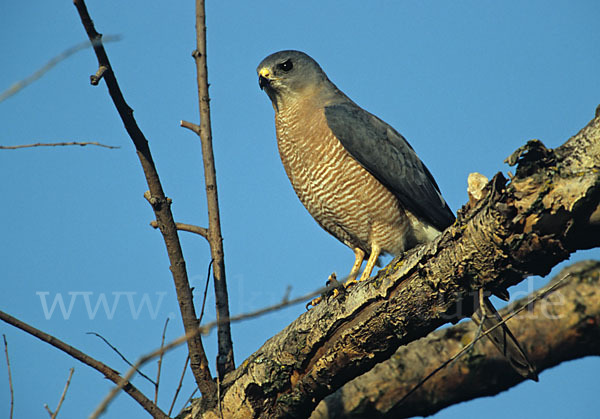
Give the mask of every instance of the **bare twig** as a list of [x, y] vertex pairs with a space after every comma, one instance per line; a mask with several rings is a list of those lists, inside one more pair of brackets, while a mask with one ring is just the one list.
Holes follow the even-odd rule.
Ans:
[[[181, 389], [183, 380], [185, 376], [186, 371], [189, 360], [189, 355], [188, 355], [184, 364], [183, 370], [179, 381], [178, 386], [173, 397], [171, 405], [168, 412], [169, 416], [171, 414], [179, 393]], [[213, 259], [209, 264], [208, 269], [207, 278], [203, 295], [202, 307], [201, 308], [199, 322], [201, 322], [204, 315], [205, 310], [205, 306], [210, 278], [211, 268], [213, 263]], [[219, 381], [217, 377], [217, 397], [219, 394]]]
[[[156, 357], [171, 350], [200, 333], [206, 334], [210, 332], [213, 328], [218, 326], [219, 320], [208, 323], [193, 330], [148, 354], [143, 356], [135, 363], [132, 366], [122, 379], [120, 383], [112, 389], [90, 417], [89, 419], [95, 419], [102, 413], [118, 393], [131, 378], [140, 367]], [[256, 317], [295, 304], [303, 302], [331, 289], [330, 287], [324, 287], [316, 291], [290, 300], [287, 296], [280, 303], [251, 312], [235, 316], [224, 320], [228, 322], [232, 322], [244, 320]]]
[[[213, 274], [214, 278], [215, 300], [218, 323], [218, 345], [217, 368], [219, 377], [223, 378], [226, 373], [234, 369], [233, 346], [231, 336], [230, 326], [227, 320], [229, 316], [229, 308], [224, 259], [218, 200], [216, 172], [212, 144], [212, 136], [210, 115], [208, 74], [207, 69], [207, 53], [205, 7], [205, 0], [196, 0], [196, 49], [193, 54], [196, 63], [200, 119], [200, 127], [192, 129], [200, 135], [202, 148], [209, 223], [209, 231], [208, 238], [211, 250], [211, 257], [214, 261]], [[185, 128], [190, 128], [193, 124], [185, 124]]]
[[[121, 359], [128, 365], [131, 367], [133, 364], [114, 346], [105, 338], [101, 335], [95, 332], [87, 332], [86, 334], [94, 335], [103, 340], [105, 344], [109, 346], [114, 352], [118, 354]], [[139, 374], [155, 386], [157, 385], [157, 383], [149, 377], [142, 372], [138, 371]]]
[[13, 418], [14, 402], [14, 394], [10, 364], [6, 335], [3, 334], [4, 348], [7, 367], [8, 375], [9, 386], [10, 396], [10, 411], [9, 418], [11, 419]]
[[209, 369], [208, 363], [200, 335], [191, 333], [197, 328], [198, 324], [184, 259], [169, 201], [165, 196], [149, 147], [147, 140], [134, 119], [132, 110], [125, 101], [111, 66], [105, 50], [100, 40], [101, 36], [96, 30], [83, 0], [73, 0], [89, 38], [94, 41], [94, 51], [98, 60], [99, 67], [103, 66], [107, 68], [103, 73], [103, 77], [111, 97], [125, 127], [134, 144], [144, 172], [149, 189], [150, 201], [166, 246], [182, 319], [185, 331], [191, 336], [187, 342], [190, 355], [190, 364], [197, 384], [203, 395], [213, 397], [216, 393], [216, 386]]
[[182, 408], [179, 412], [177, 416], [181, 415], [181, 414], [185, 408], [192, 400], [197, 391], [197, 389], [195, 389], [188, 398], [186, 402], [184, 404]]
[[56, 418], [65, 399], [67, 391], [70, 385], [71, 380], [74, 372], [74, 368], [70, 368], [70, 372], [66, 383], [55, 411], [53, 413], [50, 409], [46, 403], [44, 406], [50, 415], [51, 419], [56, 419]]
[[95, 410], [89, 417], [89, 419], [96, 419], [105, 411], [108, 406], [121, 390], [125, 389], [133, 375], [145, 364], [155, 358], [169, 351], [191, 339], [200, 332], [201, 329], [196, 328], [165, 345], [139, 358], [120, 381], [109, 393], [102, 401]]
[[[279, 310], [286, 307], [304, 302], [331, 290], [331, 287], [327, 286], [312, 292], [290, 300], [286, 293], [282, 301], [276, 304], [253, 311], [230, 317], [223, 320], [229, 322], [237, 322], [254, 318]], [[200, 326], [199, 328], [202, 334], [207, 334], [214, 328], [218, 326], [220, 320], [219, 319]]]
[[[176, 226], [177, 230], [181, 231], [185, 231], [193, 233], [200, 235], [205, 238], [208, 239], [208, 229], [198, 226], [189, 224], [181, 223], [176, 223]], [[149, 223], [154, 229], [158, 228], [158, 224], [155, 220]]]
[[558, 288], [560, 284], [572, 274], [569, 272], [557, 281], [549, 288], [543, 292], [536, 295], [518, 309], [508, 315], [501, 321], [482, 333], [483, 320], [478, 328], [474, 339], [462, 349], [444, 362], [423, 378], [398, 401], [398, 405], [402, 404], [405, 400], [436, 374], [471, 349], [477, 341], [491, 333], [497, 328], [500, 327], [513, 317], [529, 307], [532, 304], [544, 298]]
[[186, 358], [180, 379], [169, 409], [168, 414], [170, 416], [174, 407], [174, 403], [175, 404], [179, 393], [181, 389], [183, 380], [185, 376], [185, 374], [187, 370], [187, 366], [189, 362], [189, 354]]
[[[189, 355], [186, 358], [186, 359], [182, 373], [170, 407], [168, 412], [169, 416], [171, 413], [179, 393], [182, 386], [183, 379], [184, 379], [187, 368], [188, 363], [190, 358], [189, 359]], [[207, 295], [210, 278], [211, 268], [213, 263], [213, 259], [209, 264], [208, 269], [207, 278], [204, 291], [202, 305], [201, 309], [200, 314], [199, 322], [201, 322], [204, 315], [205, 310], [205, 306]], [[219, 391], [219, 385], [217, 382], [217, 396]]]
[[210, 280], [211, 267], [212, 267], [214, 260], [211, 260], [208, 267], [207, 279], [205, 285], [205, 289], [204, 289], [202, 305], [199, 319], [199, 323], [201, 323], [204, 315], [208, 289], [209, 284]]
[[200, 135], [200, 126], [196, 124], [183, 120], [180, 121], [180, 126], [184, 128], [188, 129], [199, 135]]
[[53, 147], [58, 146], [83, 146], [92, 145], [105, 148], [112, 149], [117, 149], [121, 147], [117, 146], [111, 146], [107, 145], [97, 142], [59, 142], [55, 143], [38, 143], [22, 145], [6, 146], [1, 146], [0, 144], [0, 149], [9, 150], [38, 147], [47, 146]]
[[98, 84], [103, 77], [105, 73], [108, 69], [105, 65], [100, 65], [96, 73], [95, 74], [90, 76], [90, 83], [93, 85], [98, 85]]
[[0, 310], [0, 320], [12, 325], [66, 353], [76, 359], [100, 372], [107, 378], [113, 382], [122, 385], [127, 393], [155, 418], [168, 419], [167, 415], [161, 410], [132, 384], [127, 380], [122, 378], [117, 371], [68, 344], [53, 336], [39, 330], [30, 325], [15, 318]]
[[[164, 351], [163, 353], [161, 353], [158, 361], [157, 376], [155, 386], [155, 392], [154, 403], [157, 404], [158, 393], [160, 381], [162, 363], [164, 355]], [[165, 336], [167, 327], [169, 320], [167, 316], [164, 326], [161, 341], [161, 350], [164, 346]]]
[[[40, 78], [47, 72], [60, 62], [66, 59], [77, 52], [86, 48], [92, 45], [89, 41], [85, 41], [67, 49], [58, 55], [54, 57], [38, 70], [26, 78], [13, 84], [10, 88], [0, 94], [0, 102], [15, 94], [27, 86]], [[120, 40], [121, 36], [104, 36], [104, 42], [110, 42]]]

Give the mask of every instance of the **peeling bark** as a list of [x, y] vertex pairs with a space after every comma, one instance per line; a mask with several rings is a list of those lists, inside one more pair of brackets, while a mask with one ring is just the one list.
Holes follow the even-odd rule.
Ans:
[[[363, 418], [402, 418], [431, 415], [448, 406], [479, 397], [491, 396], [514, 386], [525, 380], [510, 368], [501, 353], [486, 339], [480, 340], [470, 351], [435, 375], [402, 403], [400, 401], [422, 378], [442, 364], [454, 354], [459, 352], [474, 339], [478, 328], [472, 321], [436, 331], [424, 338], [402, 347], [388, 360], [375, 366], [372, 370], [353, 380], [321, 402], [312, 414], [310, 419]], [[538, 300], [508, 322], [509, 327], [527, 351], [540, 372], [566, 361], [591, 355], [600, 356], [600, 261], [586, 261], [575, 264], [564, 270], [545, 287], [534, 294], [542, 293], [568, 272], [570, 276], [554, 293], [544, 299]], [[531, 295], [512, 304], [501, 312], [503, 317], [526, 304], [532, 299]]]
[[[474, 205], [468, 204], [459, 211], [457, 221], [433, 242], [418, 247], [394, 260], [375, 277], [350, 289], [346, 294], [330, 299], [304, 314], [266, 343], [223, 380], [221, 389], [223, 418], [308, 417], [320, 401], [351, 380], [391, 357], [399, 347], [427, 335], [442, 325], [472, 315], [472, 300], [480, 288], [499, 294], [531, 274], [546, 275], [551, 268], [577, 250], [598, 246], [600, 239], [597, 209], [600, 199], [600, 119], [596, 118], [577, 134], [557, 149], [546, 149], [538, 140], [532, 140], [510, 157], [510, 163], [518, 163], [515, 177], [510, 182], [498, 173], [483, 191], [484, 197]], [[194, 402], [191, 417], [219, 417], [218, 412]]]

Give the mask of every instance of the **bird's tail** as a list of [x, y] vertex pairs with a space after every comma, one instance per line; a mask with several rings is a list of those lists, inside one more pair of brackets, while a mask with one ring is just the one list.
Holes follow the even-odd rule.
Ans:
[[[488, 298], [482, 298], [483, 307], [479, 304], [472, 317], [476, 324], [481, 325], [484, 332], [496, 327], [486, 335], [500, 351], [519, 374], [526, 378], [531, 379], [537, 382], [538, 378], [535, 367], [528, 358], [526, 353], [505, 323], [502, 323], [502, 318], [496, 310]], [[499, 324], [501, 326], [494, 327]]]

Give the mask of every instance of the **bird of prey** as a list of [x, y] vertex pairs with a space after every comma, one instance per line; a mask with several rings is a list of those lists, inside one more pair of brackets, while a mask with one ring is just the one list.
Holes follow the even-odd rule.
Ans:
[[421, 243], [429, 241], [454, 222], [454, 215], [442, 197], [433, 177], [403, 136], [383, 121], [359, 107], [335, 86], [312, 57], [298, 51], [282, 51], [266, 57], [258, 67], [259, 83], [271, 99], [275, 112], [275, 121], [279, 151], [286, 172], [299, 199], [319, 225], [354, 251], [355, 261], [349, 278], [356, 277], [364, 259], [368, 258], [361, 280], [369, 277], [381, 252], [396, 255]]
[[269, 55], [258, 66], [259, 85], [268, 95], [274, 108], [277, 142], [283, 166], [299, 199], [319, 225], [354, 251], [355, 261], [349, 276], [350, 283], [356, 278], [366, 257], [367, 262], [360, 279], [368, 279], [381, 253], [397, 255], [417, 245], [431, 240], [454, 222], [455, 217], [443, 198], [432, 175], [403, 136], [382, 120], [361, 108], [332, 83], [316, 61], [302, 51], [286, 50]]

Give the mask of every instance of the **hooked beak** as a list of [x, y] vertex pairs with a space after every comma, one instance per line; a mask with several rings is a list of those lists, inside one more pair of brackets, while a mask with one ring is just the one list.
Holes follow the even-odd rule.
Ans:
[[259, 77], [258, 83], [259, 81], [259, 88], [260, 86], [261, 90], [264, 90], [265, 87], [269, 86], [270, 82], [269, 79], [266, 78], [261, 75]]
[[270, 85], [270, 71], [265, 67], [263, 67], [259, 72], [259, 85], [262, 91], [263, 90]]

